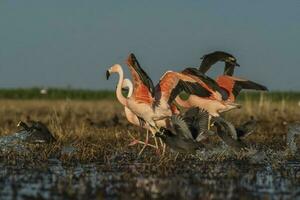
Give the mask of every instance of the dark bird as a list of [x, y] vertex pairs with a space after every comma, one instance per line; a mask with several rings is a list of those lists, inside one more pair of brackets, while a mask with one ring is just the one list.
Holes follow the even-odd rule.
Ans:
[[41, 122], [37, 121], [32, 121], [31, 126], [28, 126], [24, 121], [23, 123], [22, 121], [18, 123], [18, 127], [22, 127], [28, 134], [28, 137], [26, 137], [26, 141], [28, 142], [37, 143], [50, 143], [55, 141], [55, 139], [52, 134], [49, 130], [46, 125]]
[[205, 147], [200, 141], [202, 140], [204, 135], [211, 134], [211, 133], [208, 129], [208, 119], [209, 113], [196, 107], [188, 109], [183, 115], [172, 115], [170, 122], [170, 129], [162, 128], [161, 127], [160, 131], [155, 134], [156, 137], [160, 137], [163, 141], [167, 145], [172, 149], [178, 152], [183, 153], [196, 153], [196, 151], [201, 149]]
[[240, 141], [237, 140], [238, 137], [237, 134], [235, 127], [229, 122], [220, 117], [214, 117], [213, 120], [214, 124], [217, 128], [217, 134], [225, 143], [227, 145], [233, 149], [233, 150], [238, 151], [243, 150], [241, 149], [246, 148], [246, 145]]
[[238, 127], [236, 128], [237, 138], [239, 141], [242, 138], [246, 137], [253, 133], [256, 128], [257, 124], [257, 119], [256, 121], [252, 115], [250, 119], [250, 120], [247, 121]]
[[237, 63], [237, 60], [233, 55], [226, 52], [220, 51], [216, 51], [205, 55], [202, 57], [201, 56], [202, 61], [198, 70], [204, 74], [211, 68], [212, 64], [213, 65], [217, 62], [222, 61], [220, 62], [225, 62], [224, 75], [227, 75], [232, 76], [234, 72], [234, 68], [237, 66], [241, 66]]

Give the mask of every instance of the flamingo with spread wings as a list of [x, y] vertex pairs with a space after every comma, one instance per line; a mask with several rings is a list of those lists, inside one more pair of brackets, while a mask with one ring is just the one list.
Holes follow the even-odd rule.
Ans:
[[210, 95], [210, 92], [196, 82], [195, 80], [180, 73], [171, 71], [166, 72], [155, 87], [154, 86], [152, 81], [146, 73], [141, 67], [134, 54], [130, 54], [127, 60], [127, 63], [133, 79], [133, 91], [131, 97], [126, 98], [122, 95], [121, 91], [124, 74], [121, 66], [118, 64], [113, 65], [107, 72], [107, 78], [112, 73], [119, 73], [119, 80], [116, 91], [118, 100], [132, 112], [142, 121], [149, 125], [152, 133], [155, 134], [156, 130], [162, 125], [156, 123], [161, 120], [166, 120], [175, 113], [179, 113], [173, 102], [178, 94], [182, 91], [199, 96], [204, 97]]
[[240, 92], [241, 90], [246, 89], [263, 91], [267, 91], [268, 89], [264, 86], [249, 80], [241, 78], [235, 77], [233, 76], [235, 67], [241, 66], [237, 63], [237, 59], [231, 54], [225, 52], [219, 51], [217, 51], [203, 56], [202, 58], [203, 60], [198, 70], [204, 74], [210, 69], [212, 65], [219, 61], [221, 61], [225, 62], [225, 65], [223, 75], [216, 77], [216, 81], [221, 88], [225, 90], [228, 94], [228, 101], [234, 102], [236, 97]]
[[[132, 124], [136, 126], [138, 126], [147, 130], [146, 132], [146, 136], [145, 141], [142, 141], [137, 139], [133, 136], [130, 134], [133, 140], [129, 145], [130, 146], [132, 146], [138, 144], [142, 144], [143, 146], [138, 155], [141, 155], [144, 150], [147, 146], [155, 148], [157, 148], [157, 146], [150, 144], [149, 143], [149, 136], [150, 126], [147, 124], [142, 122], [128, 107], [124, 106], [124, 109], [125, 115], [128, 121]], [[122, 89], [125, 88], [127, 88], [128, 89], [127, 98], [131, 97], [131, 96], [133, 92], [133, 86], [132, 82], [128, 79], [124, 79], [122, 85]], [[157, 143], [157, 142], [156, 138], [154, 138], [155, 142], [156, 145]]]
[[[120, 78], [119, 82], [122, 82], [121, 91], [120, 88], [117, 88], [116, 93], [117, 98], [122, 105], [124, 106], [124, 110], [126, 118], [131, 124], [141, 127], [147, 130], [146, 138], [145, 141], [138, 140], [131, 135], [130, 135], [133, 139], [133, 141], [129, 145], [142, 144], [143, 146], [139, 154], [140, 155], [146, 147], [147, 146], [154, 147], [152, 148], [157, 148], [157, 145], [155, 146], [151, 144], [148, 143], [149, 137], [149, 133], [150, 127], [149, 125], [145, 123], [132, 112], [124, 103], [124, 101], [122, 91], [123, 88], [128, 88], [127, 98], [131, 97], [133, 92], [133, 86], [132, 82], [128, 79], [124, 79], [124, 73], [122, 69], [122, 68], [117, 67], [117, 68], [111, 70], [118, 70], [119, 72]], [[160, 121], [161, 126], [163, 126], [164, 121]], [[107, 79], [109, 78], [109, 74], [107, 74]], [[155, 140], [156, 145], [157, 143], [156, 138], [154, 138]]]
[[[182, 71], [182, 73], [191, 77], [197, 80], [201, 80], [200, 84], [208, 86], [206, 88], [213, 94], [208, 97], [204, 98], [193, 95], [190, 95], [188, 99], [184, 100], [179, 97], [176, 98], [176, 102], [181, 106], [188, 108], [195, 106], [205, 109], [213, 116], [219, 116], [220, 113], [242, 107], [238, 104], [234, 103], [236, 97], [240, 92], [243, 89], [268, 90], [266, 87], [248, 80], [238, 78], [230, 76], [234, 71], [234, 67], [240, 65], [236, 62], [236, 58], [230, 54], [223, 52], [218, 51], [207, 55], [203, 56], [203, 60], [200, 66], [199, 70], [195, 68], [188, 68]], [[204, 74], [212, 65], [219, 61], [223, 61], [226, 63], [224, 71], [224, 75], [218, 77], [216, 81], [210, 78]]]
[[219, 113], [239, 107], [241, 106], [232, 102], [226, 101], [228, 98], [228, 93], [218, 85], [216, 81], [198, 71], [198, 69], [194, 68], [187, 68], [181, 72], [183, 74], [197, 81], [198, 84], [207, 89], [210, 93], [210, 95], [206, 97], [202, 97], [191, 94], [188, 98], [189, 99], [184, 100], [180, 97], [179, 96], [176, 98], [176, 102], [181, 106], [185, 108], [196, 107], [198, 107], [206, 110], [210, 113], [209, 114], [216, 117], [219, 116]]

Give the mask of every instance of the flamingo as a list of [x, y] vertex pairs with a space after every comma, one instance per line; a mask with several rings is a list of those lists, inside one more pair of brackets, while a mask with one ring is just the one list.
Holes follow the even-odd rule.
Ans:
[[211, 116], [217, 117], [222, 112], [224, 112], [235, 108], [239, 108], [241, 106], [240, 105], [229, 101], [225, 101], [228, 99], [228, 93], [218, 85], [216, 81], [205, 75], [195, 68], [187, 68], [181, 72], [183, 74], [197, 81], [198, 84], [207, 89], [210, 93], [211, 94], [206, 97], [202, 97], [191, 94], [186, 100], [181, 99], [179, 96], [176, 98], [176, 103], [182, 107], [187, 108], [194, 107], [198, 107], [207, 110]]
[[179, 113], [173, 102], [178, 94], [182, 91], [199, 96], [204, 97], [210, 95], [210, 92], [200, 85], [193, 79], [178, 72], [168, 71], [163, 75], [158, 84], [154, 87], [152, 80], [141, 67], [134, 54], [130, 54], [127, 60], [127, 63], [133, 79], [133, 90], [132, 94], [129, 98], [125, 98], [121, 93], [122, 83], [124, 76], [122, 65], [116, 64], [109, 68], [107, 72], [107, 77], [108, 79], [111, 73], [119, 73], [119, 79], [116, 91], [117, 97], [120, 102], [129, 109], [141, 120], [148, 124], [153, 135], [160, 126], [157, 122], [164, 119], [168, 120], [173, 113]]
[[[117, 98], [119, 101], [124, 107], [124, 112], [127, 119], [131, 124], [138, 126], [147, 130], [146, 138], [145, 141], [138, 140], [131, 135], [129, 136], [131, 136], [133, 140], [129, 145], [131, 146], [137, 144], [142, 144], [143, 146], [138, 155], [141, 155], [145, 148], [148, 146], [155, 148], [157, 148], [157, 144], [156, 137], [155, 139], [154, 137], [156, 146], [153, 145], [148, 143], [149, 137], [149, 131], [151, 127], [148, 124], [144, 123], [144, 121], [132, 112], [124, 103], [124, 101], [122, 101], [120, 97], [122, 97], [119, 92], [119, 90], [116, 90], [116, 94]], [[128, 98], [132, 96], [133, 92], [133, 86], [132, 82], [128, 79], [125, 78], [122, 82], [122, 89], [127, 88], [128, 88], [128, 92], [126, 96]], [[159, 120], [157, 123], [161, 126], [167, 127], [165, 120]], [[122, 80], [122, 76], [124, 79], [123, 72], [121, 69], [120, 74], [121, 72], [120, 80]], [[109, 76], [107, 73], [107, 78], [108, 80]]]
[[[145, 148], [148, 146], [155, 148], [156, 148], [156, 146], [149, 144], [148, 145], [149, 135], [150, 126], [147, 124], [142, 122], [128, 107], [124, 106], [124, 109], [125, 115], [128, 121], [132, 124], [143, 128], [147, 130], [146, 134], [146, 138], [145, 141], [142, 141], [138, 140], [131, 135], [130, 135], [133, 139], [133, 143], [132, 141], [129, 145], [142, 144], [143, 146], [138, 155], [141, 155]], [[122, 84], [122, 88], [128, 88], [127, 98], [131, 97], [131, 96], [133, 92], [133, 86], [132, 82], [128, 79], [124, 79]], [[156, 138], [154, 138], [155, 140], [156, 145], [157, 143]]]
[[[218, 51], [206, 55], [202, 57], [203, 60], [198, 71], [196, 68], [187, 68], [181, 72], [195, 79], [202, 79], [202, 86], [204, 83], [207, 87], [206, 88], [210, 91], [212, 95], [207, 98], [202, 98], [194, 95], [190, 95], [188, 99], [184, 100], [179, 97], [176, 98], [176, 102], [181, 106], [187, 108], [194, 106], [206, 109], [211, 115], [217, 117], [220, 113], [242, 107], [238, 104], [234, 103], [237, 95], [239, 94], [242, 89], [268, 90], [265, 86], [264, 86], [251, 81], [231, 76], [233, 74], [235, 66], [239, 66], [235, 57], [231, 54], [224, 52]], [[218, 77], [216, 81], [212, 79], [205, 75], [205, 73], [212, 65], [219, 61], [223, 61], [226, 63], [224, 71], [224, 75]], [[212, 89], [208, 89], [209, 86]]]
[[264, 86], [249, 80], [241, 78], [235, 77], [233, 76], [234, 70], [236, 66], [240, 66], [237, 62], [237, 60], [233, 55], [226, 52], [221, 51], [217, 51], [212, 53], [204, 55], [202, 58], [203, 60], [201, 64], [200, 63], [199, 71], [204, 74], [210, 69], [212, 65], [219, 61], [221, 61], [225, 62], [225, 65], [223, 75], [217, 77], [216, 80], [217, 84], [228, 93], [228, 95], [229, 101], [234, 102], [236, 97], [240, 92], [243, 89], [250, 89], [254, 90], [267, 91], [268, 89]]

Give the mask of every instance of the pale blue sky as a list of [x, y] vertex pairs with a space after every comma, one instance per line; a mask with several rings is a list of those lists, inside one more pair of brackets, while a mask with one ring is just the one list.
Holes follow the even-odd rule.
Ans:
[[[233, 1], [167, 0], [143, 0], [117, 1], [87, 0], [0, 0], [0, 88], [43, 86], [56, 87], [65, 87], [69, 85], [75, 88], [106, 89], [114, 89], [116, 82], [116, 77], [109, 81], [105, 81], [105, 69], [115, 63], [123, 63], [129, 53], [134, 52], [144, 68], [155, 81], [167, 70], [180, 70], [188, 66], [198, 66], [202, 55], [215, 50], [222, 50], [227, 51], [235, 55], [242, 66], [236, 70], [236, 75], [250, 79], [266, 85], [273, 90], [300, 90], [300, 50], [300, 0], [284, 1], [280, 0], [248, 1], [237, 0]], [[221, 65], [217, 65], [212, 76], [222, 71]]]

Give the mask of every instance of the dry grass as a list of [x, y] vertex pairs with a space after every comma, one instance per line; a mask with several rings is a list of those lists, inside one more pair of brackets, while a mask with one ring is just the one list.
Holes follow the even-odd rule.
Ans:
[[[30, 145], [30, 152], [19, 153], [11, 152], [0, 152], [0, 158], [10, 162], [15, 162], [19, 159], [23, 159], [34, 164], [44, 161], [53, 156], [58, 157], [63, 161], [70, 163], [79, 161], [84, 162], [89, 162], [94, 161], [104, 163], [111, 167], [116, 163], [136, 161], [151, 163], [156, 163], [160, 160], [166, 163], [170, 161], [171, 157], [167, 156], [163, 159], [156, 155], [152, 149], [148, 149], [143, 156], [137, 159], [138, 147], [128, 147], [130, 140], [128, 131], [137, 136], [144, 135], [144, 131], [127, 123], [124, 115], [122, 106], [115, 101], [101, 100], [103, 101], [53, 101], [43, 100], [39, 101], [35, 100], [0, 100], [0, 135], [7, 135], [17, 131], [16, 124], [21, 120], [25, 121], [30, 119], [44, 122], [53, 133], [58, 142], [46, 146], [36, 145]], [[260, 148], [275, 150], [284, 150], [287, 125], [300, 120], [300, 106], [295, 102], [278, 102], [274, 103], [262, 100], [259, 102], [244, 101], [242, 109], [230, 112], [225, 114], [225, 118], [237, 125], [247, 120], [252, 116], [259, 120], [259, 124], [256, 132], [246, 139], [253, 146]], [[61, 154], [62, 147], [70, 145], [77, 148], [76, 153], [70, 154]], [[116, 114], [120, 119], [118, 125], [111, 125], [112, 119]], [[99, 123], [99, 127], [91, 126], [88, 119]], [[214, 160], [223, 159], [222, 151]], [[218, 139], [213, 137], [212, 142], [218, 144]], [[238, 155], [234, 155], [234, 158], [243, 158], [242, 154]], [[180, 160], [187, 158], [181, 155]], [[158, 162], [157, 167], [161, 164]]]

